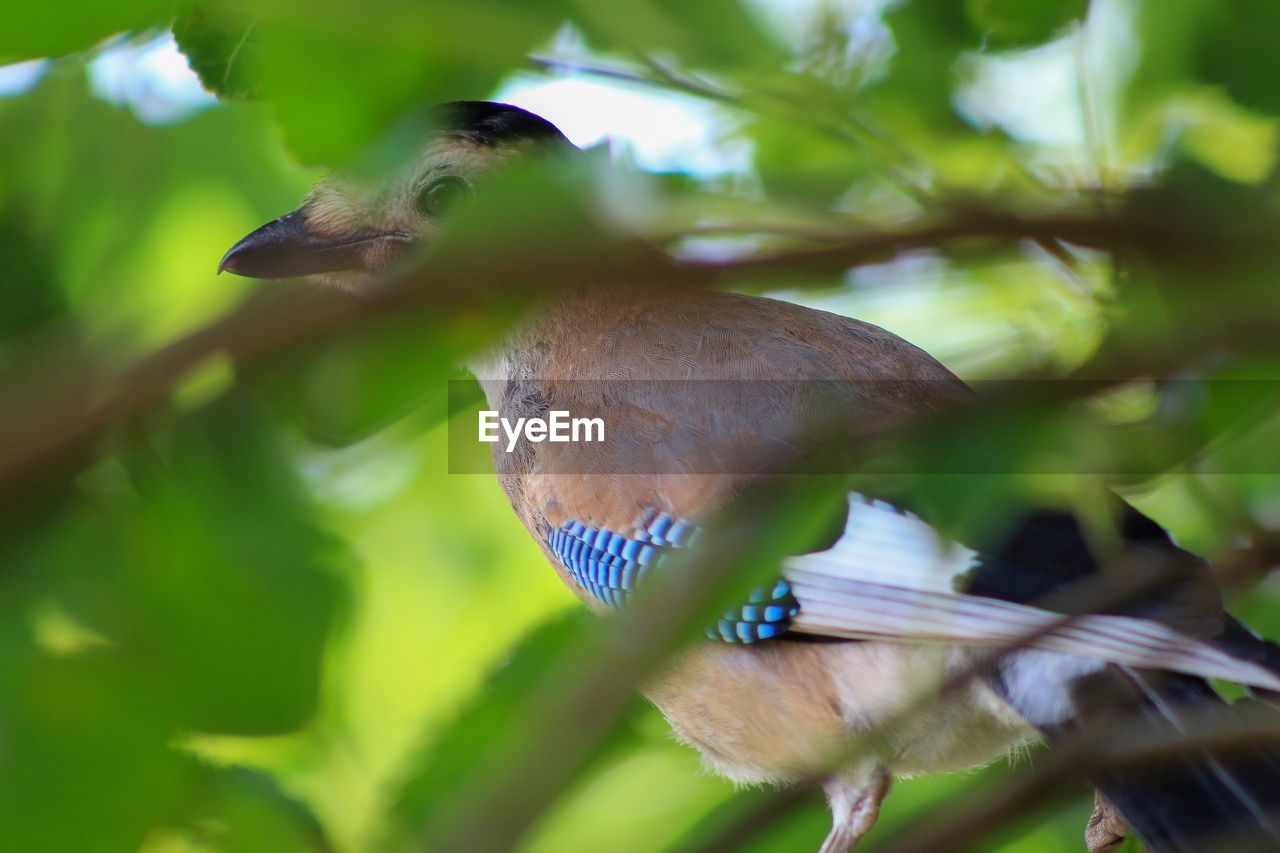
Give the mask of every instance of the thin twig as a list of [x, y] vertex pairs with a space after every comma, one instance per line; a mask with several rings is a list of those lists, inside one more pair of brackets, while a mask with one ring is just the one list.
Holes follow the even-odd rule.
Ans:
[[1101, 136], [1096, 101], [1094, 97], [1087, 52], [1089, 27], [1087, 21], [1077, 25], [1073, 47], [1078, 103], [1086, 147], [1092, 159], [1097, 181], [1092, 189], [1100, 205], [1102, 197], [1099, 193], [1105, 194], [1109, 185], [1109, 171], [1104, 140]]
[[1147, 768], [1200, 750], [1212, 750], [1214, 754], [1256, 752], [1259, 743], [1280, 740], [1280, 721], [1272, 709], [1259, 709], [1257, 713], [1242, 712], [1228, 722], [1219, 714], [1180, 719], [1181, 732], [1154, 730], [1145, 722], [1118, 718], [1080, 730], [1047, 754], [1034, 768], [1015, 774], [1000, 784], [962, 793], [949, 804], [930, 807], [930, 820], [907, 822], [906, 827], [869, 848], [880, 853], [904, 853], [940, 849], [961, 850], [971, 848], [990, 834], [1008, 826], [1009, 821], [1023, 817], [1073, 783], [1100, 769]]
[[[536, 56], [528, 57], [531, 63], [543, 68], [588, 74], [642, 85], [672, 89], [727, 105], [807, 121], [824, 134], [869, 150], [876, 147], [911, 165], [917, 171], [924, 171], [922, 162], [886, 132], [852, 110], [836, 113], [826, 109], [826, 103], [809, 101], [797, 105], [794, 93], [778, 94], [762, 90], [754, 91], [750, 97], [674, 71], [652, 56], [642, 55], [641, 60], [651, 73], [645, 74], [637, 70], [578, 61]], [[923, 209], [935, 207], [935, 194], [905, 171], [883, 159], [876, 164], [888, 180]]]
[[637, 71], [574, 60], [534, 55], [529, 55], [527, 61], [540, 69], [585, 74], [650, 87], [657, 85], [653, 79]]

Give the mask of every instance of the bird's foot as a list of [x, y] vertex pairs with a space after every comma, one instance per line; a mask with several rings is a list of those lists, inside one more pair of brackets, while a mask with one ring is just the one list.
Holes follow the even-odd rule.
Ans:
[[877, 764], [869, 770], [838, 778], [825, 785], [832, 811], [833, 825], [818, 853], [847, 853], [872, 827], [878, 818], [881, 805], [888, 791], [891, 779], [887, 770]]
[[1085, 841], [1089, 853], [1103, 853], [1117, 849], [1124, 841], [1128, 833], [1128, 829], [1119, 816], [1099, 794], [1095, 793], [1095, 806], [1085, 829]]

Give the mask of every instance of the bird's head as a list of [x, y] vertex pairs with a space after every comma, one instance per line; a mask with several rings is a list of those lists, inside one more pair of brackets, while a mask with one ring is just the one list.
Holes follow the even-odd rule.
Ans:
[[313, 276], [347, 289], [359, 289], [413, 247], [428, 242], [451, 206], [472, 192], [487, 172], [530, 152], [577, 150], [553, 124], [523, 109], [500, 103], [463, 101], [443, 105], [435, 110], [432, 133], [409, 166], [380, 186], [369, 186], [335, 177], [320, 182], [298, 208], [258, 228], [232, 246], [220, 262], [218, 271], [265, 279]]

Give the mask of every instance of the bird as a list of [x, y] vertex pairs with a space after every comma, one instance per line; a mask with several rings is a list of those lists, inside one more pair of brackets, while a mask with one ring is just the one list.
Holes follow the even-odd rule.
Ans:
[[[1162, 527], [1115, 495], [1101, 501], [1116, 538], [1109, 554], [1069, 508], [1028, 506], [980, 541], [952, 539], [906, 499], [850, 491], [829, 537], [778, 565], [775, 580], [753, 589], [642, 687], [682, 741], [698, 750], [708, 768], [738, 783], [790, 784], [821, 774], [833, 821], [821, 853], [847, 851], [871, 830], [894, 778], [980, 767], [1038, 740], [1068, 748], [1073, 736], [1122, 712], [1148, 731], [1182, 732], [1204, 718], [1227, 719], [1233, 708], [1210, 687], [1210, 678], [1247, 685], [1268, 709], [1280, 687], [1280, 649], [1226, 613], [1206, 561], [1180, 548]], [[876, 325], [784, 301], [711, 289], [631, 287], [626, 281], [571, 281], [556, 291], [470, 364], [492, 409], [513, 423], [559, 410], [603, 418], [608, 439], [597, 444], [524, 441], [512, 452], [493, 446], [494, 468], [512, 508], [562, 581], [586, 606], [602, 614], [624, 607], [647, 578], [675, 568], [713, 516], [762, 479], [770, 459], [793, 448], [813, 417], [855, 433], [966, 404], [973, 392], [929, 353]], [[455, 209], [509, 162], [578, 157], [581, 152], [549, 120], [507, 103], [460, 101], [436, 107], [433, 126], [412, 161], [378, 187], [324, 178], [298, 207], [241, 238], [222, 258], [217, 271], [258, 278], [308, 278], [360, 294], [436, 235]], [[1280, 749], [1261, 741], [1244, 754], [1191, 748], [1155, 766], [1105, 765], [1087, 771], [1098, 801], [1085, 838], [1089, 850], [1109, 849], [1130, 832], [1157, 851], [1191, 851], [1230, 837], [1280, 849]], [[1072, 603], [1068, 592], [1103, 575], [1116, 558], [1172, 579], [1099, 610]], [[923, 689], [971, 673], [888, 731], [876, 728]], [[841, 767], [828, 766], [833, 754], [871, 732], [875, 746]]]

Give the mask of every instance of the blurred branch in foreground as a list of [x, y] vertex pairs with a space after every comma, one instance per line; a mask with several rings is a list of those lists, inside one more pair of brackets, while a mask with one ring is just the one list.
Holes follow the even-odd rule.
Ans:
[[[916, 249], [971, 244], [975, 241], [1063, 240], [1076, 245], [1123, 252], [1150, 258], [1193, 258], [1208, 266], [1220, 257], [1227, 271], [1245, 255], [1254, 264], [1276, 248], [1261, 228], [1217, 245], [1220, 229], [1172, 208], [1166, 217], [1013, 216], [973, 210], [940, 222], [851, 237], [838, 244], [720, 262], [673, 261], [640, 244], [606, 241], [581, 252], [563, 248], [549, 254], [513, 237], [508, 244], [495, 234], [500, 251], [478, 251], [433, 258], [375, 291], [358, 296], [310, 288], [266, 288], [225, 316], [110, 375], [99, 364], [81, 373], [56, 363], [28, 371], [33, 377], [60, 375], [59, 387], [44, 386], [37, 395], [23, 389], [20, 402], [7, 392], [5, 410], [15, 413], [0, 430], [0, 492], [11, 492], [20, 481], [76, 453], [112, 427], [132, 419], [165, 398], [194, 369], [215, 355], [226, 354], [240, 367], [251, 366], [310, 341], [380, 317], [394, 317], [407, 310], [455, 313], [485, 308], [501, 300], [526, 302], [542, 291], [578, 280], [615, 280], [642, 287], [708, 287], [768, 277], [829, 275]], [[1132, 351], [1119, 342], [1081, 370], [1081, 375], [1113, 378], [1168, 372], [1219, 343], [1264, 351], [1275, 349], [1274, 327], [1279, 320], [1250, 304], [1249, 312], [1216, 314], [1209, 329], [1186, 341], [1172, 341], [1166, 350]], [[580, 235], [560, 235], [559, 247], [571, 246]]]
[[[896, 833], [868, 849], [895, 853], [939, 849], [970, 849], [1019, 820], [1024, 820], [1086, 774], [1103, 767], [1156, 767], [1180, 756], [1203, 750], [1218, 756], [1254, 753], [1263, 744], [1275, 744], [1280, 737], [1280, 714], [1272, 707], [1258, 705], [1234, 708], [1230, 719], [1218, 714], [1179, 720], [1179, 731], [1153, 730], [1148, 723], [1119, 719], [1085, 728], [1037, 761], [1038, 766], [1018, 773], [999, 786], [983, 786], [979, 791], [967, 792], [939, 809], [931, 809], [929, 819], [916, 821], [912, 828]], [[1248, 839], [1224, 838], [1213, 849], [1236, 849]]]

